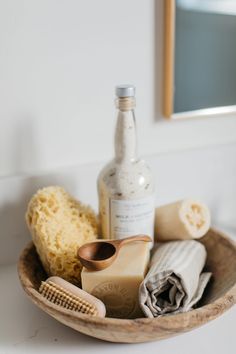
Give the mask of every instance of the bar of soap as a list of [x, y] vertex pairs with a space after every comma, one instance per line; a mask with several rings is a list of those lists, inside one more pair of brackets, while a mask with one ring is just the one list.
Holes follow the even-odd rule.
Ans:
[[106, 307], [106, 313], [107, 317], [124, 318], [134, 318], [143, 317], [143, 315], [139, 305], [138, 294], [139, 296], [139, 287], [146, 274], [150, 255], [150, 247], [148, 242], [136, 242], [122, 246], [116, 259], [110, 267], [100, 271], [90, 271], [85, 268], [82, 269], [81, 277], [82, 279], [82, 289], [102, 300]]

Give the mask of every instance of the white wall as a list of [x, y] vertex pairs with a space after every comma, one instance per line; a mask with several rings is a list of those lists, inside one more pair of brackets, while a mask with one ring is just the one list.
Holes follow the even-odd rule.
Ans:
[[113, 102], [114, 98], [114, 86], [118, 83], [129, 82], [137, 85], [137, 117], [139, 132], [139, 150], [143, 156], [164, 151], [236, 141], [236, 117], [226, 118], [212, 118], [187, 121], [167, 122], [161, 116], [162, 54], [163, 0], [157, 0], [0, 0], [0, 175], [3, 176], [39, 170], [53, 169], [60, 166], [74, 165], [86, 162], [106, 160], [111, 157], [115, 114]]

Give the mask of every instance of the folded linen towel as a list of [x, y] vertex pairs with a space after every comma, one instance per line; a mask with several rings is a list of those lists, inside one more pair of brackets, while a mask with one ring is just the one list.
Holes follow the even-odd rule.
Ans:
[[211, 273], [207, 272], [200, 274], [205, 264], [207, 254], [204, 246], [199, 242], [192, 240], [180, 241], [169, 242], [157, 245], [157, 249], [154, 251], [149, 270], [139, 289], [139, 299], [141, 308], [146, 316], [151, 318], [170, 313], [184, 312], [190, 310], [200, 299], [211, 276]]

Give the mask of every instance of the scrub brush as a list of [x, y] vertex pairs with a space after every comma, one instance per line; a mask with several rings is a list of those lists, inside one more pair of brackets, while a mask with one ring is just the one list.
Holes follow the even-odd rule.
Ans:
[[56, 276], [48, 278], [46, 281], [42, 281], [39, 289], [39, 293], [46, 299], [51, 302], [66, 309], [81, 313], [86, 314], [93, 316], [105, 317], [106, 311], [105, 306], [102, 301], [98, 299], [90, 294], [75, 286], [61, 278]]

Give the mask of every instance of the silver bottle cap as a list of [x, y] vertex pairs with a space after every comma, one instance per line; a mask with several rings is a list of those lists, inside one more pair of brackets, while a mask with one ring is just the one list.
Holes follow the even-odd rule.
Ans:
[[120, 85], [116, 86], [116, 96], [119, 97], [134, 97], [135, 95], [135, 86], [131, 85], [123, 84], [125, 85]]

